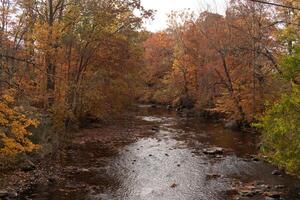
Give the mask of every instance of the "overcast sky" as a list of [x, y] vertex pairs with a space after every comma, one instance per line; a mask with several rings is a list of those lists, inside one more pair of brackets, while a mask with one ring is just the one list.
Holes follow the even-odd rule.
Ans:
[[152, 9], [157, 11], [155, 16], [155, 20], [150, 22], [147, 22], [146, 25], [147, 29], [151, 31], [158, 31], [163, 29], [167, 27], [167, 16], [173, 9], [173, 11], [177, 11], [185, 9], [190, 9], [197, 12], [205, 10], [208, 8], [209, 10], [220, 13], [220, 14], [224, 14], [224, 13], [226, 9], [226, 1], [228, 0], [141, 0], [144, 7], [148, 9]]

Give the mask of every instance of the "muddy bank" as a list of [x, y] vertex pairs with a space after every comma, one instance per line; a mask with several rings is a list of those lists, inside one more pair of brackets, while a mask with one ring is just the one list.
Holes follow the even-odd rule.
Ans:
[[75, 135], [71, 143], [61, 156], [50, 164], [52, 168], [45, 168], [49, 174], [45, 181], [31, 183], [31, 188], [17, 198], [22, 199], [53, 199], [57, 200], [72, 199], [79, 200], [84, 199], [149, 200], [191, 200], [195, 199], [210, 200], [239, 199], [282, 199], [295, 200], [300, 199], [300, 181], [279, 171], [274, 167], [256, 157], [257, 151], [256, 144], [258, 140], [257, 136], [253, 134], [245, 134], [235, 131], [224, 129], [223, 125], [186, 117], [165, 109], [142, 106], [137, 110], [133, 112], [133, 117], [117, 121], [104, 127], [86, 129]]

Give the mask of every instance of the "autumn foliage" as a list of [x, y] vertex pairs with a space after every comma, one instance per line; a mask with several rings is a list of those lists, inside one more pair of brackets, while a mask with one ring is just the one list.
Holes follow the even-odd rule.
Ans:
[[142, 99], [152, 102], [171, 105], [178, 111], [192, 108], [195, 113], [219, 113], [226, 116], [226, 120], [237, 122], [241, 128], [254, 127], [262, 132], [261, 151], [270, 161], [292, 173], [299, 173], [300, 165], [299, 150], [299, 115], [299, 87], [300, 83], [299, 74], [300, 58], [299, 49], [299, 9], [293, 9], [300, 6], [298, 1], [276, 1], [277, 5], [284, 5], [276, 7], [260, 2], [237, 0], [231, 0], [225, 16], [206, 11], [198, 14], [189, 11], [175, 12], [171, 13], [169, 27], [165, 31], [158, 33], [153, 33], [144, 44], [145, 48], [144, 58], [146, 62], [145, 85], [147, 89]]
[[[176, 105], [176, 101], [182, 97], [189, 98], [196, 108], [203, 110], [213, 109], [213, 110], [226, 113], [231, 119], [235, 119], [242, 122], [250, 122], [254, 120], [256, 116], [264, 110], [264, 101], [274, 97], [273, 89], [278, 82], [273, 77], [274, 73], [277, 69], [276, 56], [280, 46], [271, 36], [275, 34], [276, 28], [272, 26], [271, 15], [265, 7], [260, 5], [233, 1], [227, 12], [225, 17], [218, 14], [208, 12], [204, 12], [199, 15], [186, 12], [172, 13], [170, 20], [171, 22], [168, 30], [162, 33], [155, 33], [146, 42], [145, 58], [147, 61], [149, 71], [146, 77], [151, 77], [151, 80], [146, 80], [151, 90], [155, 89], [162, 81], [164, 87], [159, 86], [154, 93], [153, 100], [158, 102]], [[170, 40], [168, 49], [165, 48], [166, 44], [166, 39]], [[154, 62], [151, 60], [155, 58], [159, 58]], [[159, 40], [155, 38], [164, 38]]]
[[31, 127], [38, 127], [39, 121], [35, 119], [31, 119], [24, 113], [25, 111], [20, 107], [16, 107], [15, 102], [14, 95], [14, 91], [10, 90], [5, 92], [0, 99], [0, 141], [1, 145], [0, 152], [0, 156], [9, 155], [15, 155], [19, 153], [26, 152], [31, 152], [39, 147], [39, 146], [32, 143], [29, 138], [32, 134], [29, 129]]
[[138, 100], [145, 103], [158, 103], [172, 106], [178, 110], [191, 109], [198, 113], [221, 113], [229, 121], [234, 121], [242, 127], [249, 127], [254, 122], [263, 131], [264, 153], [269, 155], [274, 162], [293, 171], [299, 170], [299, 158], [295, 156], [299, 151], [298, 143], [286, 148], [291, 141], [299, 141], [299, 127], [294, 124], [299, 122], [299, 23], [299, 11], [288, 7], [300, 7], [299, 2], [294, 0], [276, 0], [277, 3], [290, 6], [277, 7], [245, 0], [231, 0], [224, 16], [208, 11], [197, 13], [188, 11], [172, 12], [169, 17], [169, 27], [165, 30], [154, 33], [143, 30], [143, 21], [152, 17], [154, 11], [145, 9], [139, 0], [10, 0], [0, 0], [0, 145], [0, 155], [15, 155], [22, 152], [30, 152], [40, 147], [31, 142], [33, 129], [40, 123], [32, 116], [40, 116], [53, 132], [59, 133], [60, 139], [71, 128], [78, 128], [92, 122], [107, 122], [123, 113]]
[[[0, 24], [0, 91], [1, 99], [0, 108], [1, 154], [15, 154], [21, 152], [29, 152], [37, 148], [29, 139], [33, 127], [38, 125], [37, 121], [31, 119], [23, 111], [16, 109], [24, 107], [24, 111], [33, 110], [35, 115], [39, 115], [43, 120], [42, 124], [51, 127], [51, 131], [59, 133], [61, 139], [68, 128], [77, 128], [90, 121], [101, 121], [105, 122], [119, 115], [134, 102], [139, 78], [139, 68], [142, 64], [142, 38], [139, 33], [144, 19], [151, 17], [153, 11], [144, 9], [139, 0], [93, 1], [51, 0], [44, 1], [26, 0], [2, 0], [0, 4], [1, 19]], [[14, 91], [13, 96], [5, 91]]]

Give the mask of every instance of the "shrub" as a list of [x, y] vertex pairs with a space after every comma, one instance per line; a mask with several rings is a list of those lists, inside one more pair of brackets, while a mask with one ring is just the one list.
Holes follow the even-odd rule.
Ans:
[[263, 117], [261, 117], [260, 122], [257, 126], [263, 129], [262, 142], [263, 145], [261, 149], [263, 154], [267, 155], [272, 162], [279, 166], [288, 170], [289, 172], [296, 173], [300, 171], [300, 93], [299, 88], [294, 87], [292, 91], [288, 93], [282, 95], [279, 101], [274, 104], [267, 109]]
[[16, 107], [14, 98], [15, 92], [12, 90], [6, 90], [0, 98], [0, 156], [11, 156], [16, 155], [23, 152], [31, 152], [39, 147], [39, 146], [32, 143], [29, 138], [33, 134], [29, 130], [30, 127], [37, 127], [39, 123], [36, 119], [30, 119], [23, 111], [22, 107]]

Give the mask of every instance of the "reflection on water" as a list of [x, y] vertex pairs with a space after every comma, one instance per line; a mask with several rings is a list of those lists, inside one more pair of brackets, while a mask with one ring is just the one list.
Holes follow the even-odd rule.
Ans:
[[[67, 157], [61, 161], [64, 172], [59, 182], [53, 185], [39, 186], [28, 196], [33, 199], [89, 199], [144, 200], [218, 200], [231, 199], [226, 193], [236, 181], [248, 182], [260, 180], [272, 186], [282, 184], [287, 186], [286, 191], [289, 200], [299, 199], [297, 191], [300, 186], [300, 181], [287, 176], [277, 177], [271, 175], [273, 167], [263, 161], [249, 161], [244, 158], [256, 153], [256, 145], [257, 137], [253, 135], [226, 130], [220, 125], [213, 124], [195, 119], [188, 119], [180, 117], [172, 112], [157, 108], [156, 109], [145, 106], [136, 112], [137, 116], [134, 123], [125, 123], [126, 126], [116, 124], [113, 129], [109, 131], [127, 135], [121, 139], [117, 137], [105, 143], [93, 140], [75, 147], [69, 151]], [[217, 146], [225, 149], [225, 155], [218, 157], [207, 156], [202, 153], [203, 148]], [[103, 134], [103, 130], [98, 130], [99, 134]], [[216, 177], [208, 178], [210, 174]], [[128, 139], [135, 136], [134, 140]]]

